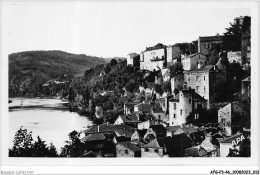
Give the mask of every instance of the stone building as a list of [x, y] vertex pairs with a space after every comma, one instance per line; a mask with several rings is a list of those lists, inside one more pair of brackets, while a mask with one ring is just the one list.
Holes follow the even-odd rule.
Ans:
[[140, 65], [140, 55], [135, 53], [130, 53], [127, 57], [127, 65], [135, 67], [139, 67]]
[[157, 140], [158, 139], [155, 139], [153, 140], [149, 143], [147, 145], [141, 146], [141, 153], [142, 157], [163, 157], [163, 147], [160, 146]]
[[218, 122], [222, 127], [224, 131], [227, 136], [231, 136], [233, 134], [237, 133], [237, 131], [242, 131], [243, 127], [243, 122], [244, 112], [242, 106], [237, 102], [232, 102], [234, 103], [230, 103], [223, 107], [218, 110]]
[[219, 35], [215, 35], [217, 36], [211, 36], [199, 37], [198, 42], [198, 52], [203, 54], [206, 55], [208, 54], [210, 49], [215, 49], [222, 48], [223, 36]]
[[165, 46], [162, 44], [159, 43], [153, 47], [147, 47], [145, 51], [141, 52], [140, 57], [140, 69], [143, 70], [148, 70], [150, 71], [159, 70], [167, 66], [167, 55], [166, 46]]
[[205, 99], [203, 98], [193, 90], [181, 90], [175, 97], [169, 100], [169, 126], [172, 126], [186, 124], [187, 122], [187, 117], [192, 114], [195, 120], [199, 119], [199, 116], [198, 109], [205, 108], [207, 108], [207, 103]]
[[181, 50], [179, 45], [177, 44], [169, 46], [166, 47], [167, 51], [167, 65], [171, 65], [177, 62], [178, 61], [180, 61], [181, 55]]
[[184, 74], [184, 89], [195, 89], [196, 94], [197, 93], [208, 101], [208, 107], [214, 100], [214, 94], [221, 91], [224, 87], [222, 85], [225, 79], [225, 72], [219, 70], [218, 66], [214, 65], [209, 65], [211, 66], [206, 66], [200, 69], [198, 69], [190, 71], [186, 71]]
[[206, 59], [207, 59], [205, 55], [200, 53], [194, 53], [196, 54], [184, 55], [181, 59], [181, 63], [182, 61], [183, 68], [185, 71], [198, 69], [206, 65], [207, 63]]
[[176, 89], [179, 90], [183, 89], [184, 78], [184, 74], [180, 74], [171, 78], [171, 88], [172, 94], [174, 94], [174, 90]]
[[116, 146], [116, 153], [117, 157], [141, 157], [141, 149], [137, 144], [136, 146], [135, 142], [128, 141], [126, 142], [118, 142]]

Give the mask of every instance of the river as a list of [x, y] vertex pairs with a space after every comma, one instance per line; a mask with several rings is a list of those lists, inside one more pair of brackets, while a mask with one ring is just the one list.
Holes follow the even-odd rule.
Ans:
[[11, 102], [9, 105], [9, 147], [11, 148], [13, 145], [13, 139], [17, 130], [22, 126], [32, 133], [33, 138], [35, 141], [38, 135], [46, 142], [48, 146], [52, 141], [58, 152], [60, 152], [60, 148], [65, 145], [65, 141], [69, 139], [68, 135], [72, 130], [81, 131], [92, 125], [92, 121], [89, 121], [87, 117], [81, 116], [77, 113], [73, 112], [70, 112], [66, 106], [67, 102], [59, 99], [43, 99], [21, 98], [10, 98]]

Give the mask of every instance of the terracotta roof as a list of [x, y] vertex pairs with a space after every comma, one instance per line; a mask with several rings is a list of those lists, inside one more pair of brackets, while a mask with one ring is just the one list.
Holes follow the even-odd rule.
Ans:
[[146, 148], [161, 148], [157, 140], [158, 139], [155, 139], [153, 140], [149, 143], [141, 147]]
[[210, 66], [205, 66], [199, 69], [187, 71], [185, 73], [199, 72], [208, 72], [212, 70], [214, 66], [218, 67], [215, 65], [208, 65]]
[[93, 126], [88, 129], [84, 131], [83, 131], [86, 135], [96, 133], [98, 133], [98, 126], [99, 128], [99, 132], [112, 132], [116, 133], [117, 136], [120, 136], [131, 137], [134, 132], [134, 128], [131, 127], [123, 124], [119, 125], [103, 124], [99, 125], [97, 125]]

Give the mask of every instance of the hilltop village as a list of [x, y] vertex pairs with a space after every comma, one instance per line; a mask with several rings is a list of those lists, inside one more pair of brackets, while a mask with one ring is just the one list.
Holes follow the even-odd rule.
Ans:
[[[224, 50], [225, 35], [209, 36], [200, 36], [196, 42], [185, 47], [181, 43], [167, 46], [160, 43], [152, 47], [148, 47], [140, 53], [130, 53], [126, 61], [111, 61], [110, 67], [106, 66], [96, 73], [96, 78], [103, 80], [100, 86], [86, 91], [96, 92], [86, 97], [81, 96], [82, 100], [89, 99], [88, 108], [80, 107], [87, 111], [92, 109], [96, 112], [93, 118], [93, 126], [82, 132], [81, 142], [88, 148], [83, 155], [87, 157], [228, 157], [250, 157], [250, 86], [251, 82], [250, 75], [250, 62], [251, 58], [250, 41], [250, 29], [242, 33], [240, 50], [236, 49]], [[106, 87], [107, 83], [106, 74], [111, 75], [112, 70], [116, 79], [110, 79], [110, 86]], [[234, 25], [243, 23], [244, 17], [234, 19]], [[121, 99], [122, 108], [120, 113], [120, 102], [116, 102], [112, 97]], [[116, 84], [126, 84], [121, 90]], [[93, 70], [85, 73], [86, 80]], [[111, 103], [102, 102], [106, 96]], [[107, 110], [109, 105], [113, 105], [111, 109]], [[124, 74], [129, 78], [124, 80]], [[121, 67], [116, 70], [113, 66]], [[80, 96], [76, 93], [76, 98]]]
[[[86, 71], [83, 77], [74, 77], [72, 81], [49, 81], [42, 85], [42, 93], [48, 95], [52, 93], [62, 98], [68, 98], [70, 111], [78, 111], [81, 115], [89, 117], [94, 123], [77, 135], [81, 146], [77, 148], [77, 154], [72, 155], [68, 153], [72, 148], [64, 146], [62, 153], [66, 152], [68, 157], [72, 156], [89, 157], [250, 157], [250, 131], [251, 116], [250, 112], [251, 100], [251, 79], [250, 75], [251, 49], [250, 17], [237, 17], [224, 35], [206, 36], [198, 36], [198, 40], [191, 43], [178, 43], [171, 45], [166, 45], [159, 43], [154, 46], [147, 47], [140, 53], [130, 53], [125, 61], [112, 59], [108, 64], [98, 65]], [[238, 30], [239, 36], [233, 31]]]

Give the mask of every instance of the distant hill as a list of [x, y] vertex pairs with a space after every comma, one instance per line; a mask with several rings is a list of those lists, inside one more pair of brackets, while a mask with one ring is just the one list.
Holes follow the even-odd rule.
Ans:
[[15, 53], [9, 55], [9, 88], [16, 86], [16, 89], [21, 88], [37, 86], [41, 85], [47, 81], [52, 79], [56, 79], [62, 77], [69, 77], [83, 75], [85, 71], [97, 65], [102, 64], [106, 64], [106, 61], [102, 58], [80, 54], [74, 54], [61, 51], [27, 51], [23, 52]]
[[124, 57], [112, 57], [114, 58], [110, 57], [112, 58], [102, 58], [108, 63], [113, 59], [118, 60], [116, 61], [122, 60], [126, 60], [126, 58]]

